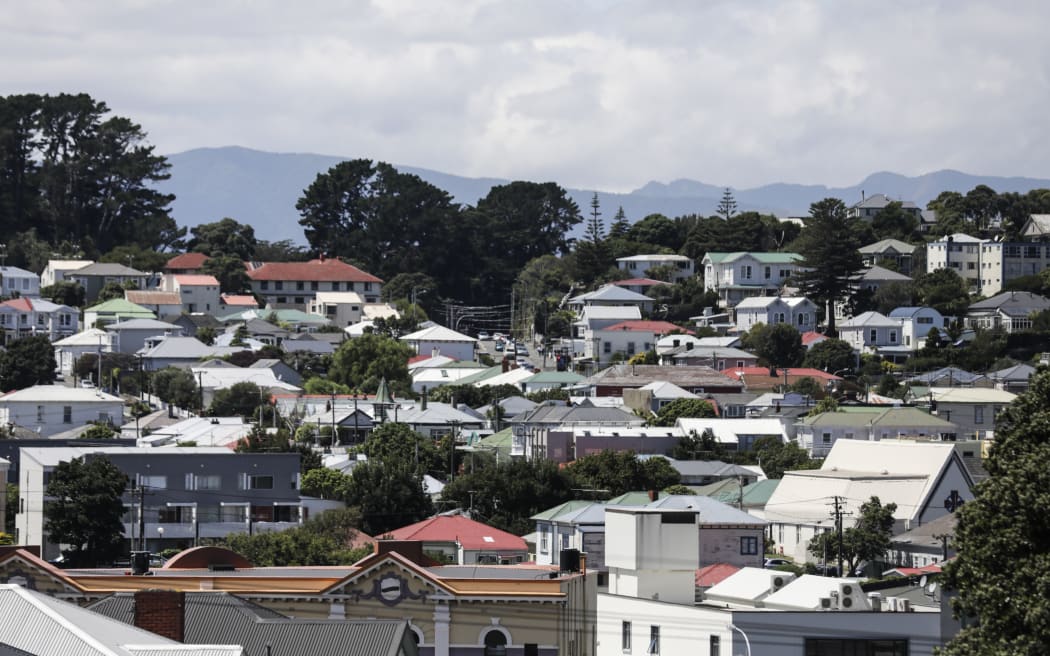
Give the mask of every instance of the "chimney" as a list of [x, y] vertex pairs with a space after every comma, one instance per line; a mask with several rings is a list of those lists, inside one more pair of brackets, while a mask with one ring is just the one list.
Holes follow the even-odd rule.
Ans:
[[422, 390], [421, 403], [421, 410], [427, 410], [428, 394], [426, 386], [423, 386]]
[[419, 565], [426, 565], [426, 559], [423, 550], [423, 542], [418, 540], [388, 540], [378, 539], [374, 544], [375, 555], [395, 552], [415, 563]]
[[431, 357], [434, 358], [440, 356], [440, 349], [437, 347], [433, 347], [431, 351]]
[[320, 262], [324, 263], [326, 259], [326, 253], [324, 252], [320, 252], [319, 257]]
[[651, 488], [648, 492], [648, 497], [650, 502], [654, 502], [658, 500], [659, 496], [659, 491]]
[[170, 590], [149, 589], [136, 591], [134, 598], [134, 626], [179, 642], [184, 642], [185, 616], [185, 592]]

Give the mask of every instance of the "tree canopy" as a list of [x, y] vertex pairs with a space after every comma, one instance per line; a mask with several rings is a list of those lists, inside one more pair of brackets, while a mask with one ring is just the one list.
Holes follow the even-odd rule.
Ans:
[[806, 349], [802, 344], [800, 332], [791, 325], [786, 323], [779, 323], [769, 326], [760, 323], [753, 326], [744, 339], [745, 347], [752, 350], [759, 358], [762, 363], [774, 367], [796, 367], [801, 365], [806, 355]]
[[838, 375], [843, 370], [851, 370], [856, 367], [857, 359], [852, 347], [845, 341], [833, 338], [829, 338], [818, 342], [808, 349], [802, 362], [803, 366], [817, 369]]
[[[845, 205], [840, 199], [828, 198], [811, 205], [810, 215], [793, 247], [802, 256], [801, 269], [795, 276], [795, 280], [805, 295], [822, 305], [832, 303], [846, 296], [850, 289], [852, 279], [862, 268], [862, 259], [858, 249], [862, 244], [858, 236], [861, 232], [857, 219], [849, 219]], [[836, 336], [834, 311], [827, 315], [828, 335]]]
[[1050, 500], [1050, 472], [1045, 465], [1050, 457], [1050, 370], [1042, 367], [1030, 380], [1029, 390], [1013, 401], [1000, 415], [995, 442], [984, 464], [991, 476], [974, 489], [975, 498], [958, 509], [954, 543], [958, 556], [945, 567], [949, 586], [959, 592], [953, 603], [954, 614], [968, 620], [944, 651], [949, 656], [976, 654], [1034, 654], [1050, 652], [1050, 599], [1046, 595], [1045, 582], [1050, 580], [1050, 515], [1045, 511]]
[[407, 360], [414, 354], [409, 346], [391, 337], [375, 334], [365, 334], [359, 337], [343, 342], [334, 354], [329, 376], [333, 381], [370, 393], [376, 391], [382, 379], [386, 379], [389, 386], [395, 393], [407, 395], [411, 388], [411, 378], [407, 366]]
[[45, 527], [51, 541], [69, 545], [65, 555], [73, 566], [88, 567], [111, 564], [122, 551], [124, 530], [122, 519], [124, 511], [122, 497], [127, 485], [127, 476], [103, 456], [93, 456], [89, 459], [79, 458], [57, 464], [47, 486], [47, 494], [50, 500], [44, 507]]
[[678, 398], [660, 408], [651, 424], [655, 426], [674, 426], [679, 418], [699, 418], [716, 416], [712, 403], [702, 399]]
[[[841, 545], [841, 556], [846, 565], [842, 572], [853, 572], [860, 563], [882, 561], [891, 544], [894, 524], [893, 514], [897, 507], [895, 503], [883, 505], [877, 496], [873, 496], [859, 507], [859, 517], [854, 525], [843, 530]], [[823, 559], [826, 554], [829, 563], [839, 558], [839, 545], [838, 534], [833, 530], [816, 535], [810, 542], [809, 551], [816, 559]]]
[[680, 482], [680, 476], [664, 457], [655, 457], [641, 460], [631, 451], [620, 452], [604, 450], [597, 454], [588, 455], [578, 458], [565, 469], [579, 487], [607, 492], [608, 496], [616, 496], [630, 491], [647, 490], [660, 490]]
[[371, 546], [351, 548], [353, 541], [358, 533], [360, 515], [356, 509], [332, 509], [310, 518], [300, 526], [282, 531], [264, 532], [252, 534], [232, 534], [226, 537], [224, 545], [246, 558], [258, 567], [285, 567], [298, 566], [349, 565], [371, 553]]
[[6, 350], [0, 353], [0, 390], [5, 392], [24, 388], [40, 384], [50, 384], [55, 380], [56, 361], [54, 355], [54, 349], [48, 335], [35, 335], [21, 338], [8, 344]]

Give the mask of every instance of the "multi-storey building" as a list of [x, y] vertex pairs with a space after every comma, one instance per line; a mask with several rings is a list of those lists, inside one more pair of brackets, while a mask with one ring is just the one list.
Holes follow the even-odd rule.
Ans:
[[721, 252], [708, 252], [702, 261], [705, 290], [716, 291], [719, 295], [721, 304], [728, 309], [736, 306], [743, 298], [775, 295], [788, 280], [798, 272], [801, 256], [795, 253]]
[[297, 263], [272, 262], [264, 263], [249, 263], [247, 272], [253, 293], [265, 300], [268, 308], [293, 308], [305, 310], [309, 302], [314, 299], [318, 291], [347, 292], [357, 292], [369, 303], [379, 302], [383, 281], [379, 278], [342, 261], [322, 256], [318, 259]]

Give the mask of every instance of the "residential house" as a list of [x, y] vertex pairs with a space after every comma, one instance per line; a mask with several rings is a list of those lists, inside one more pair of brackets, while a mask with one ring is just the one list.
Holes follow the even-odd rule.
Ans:
[[192, 313], [210, 313], [217, 312], [221, 309], [220, 296], [220, 283], [213, 275], [193, 274], [165, 274], [162, 279], [161, 290], [177, 293], [181, 300], [181, 305], [185, 312]]
[[592, 330], [585, 335], [584, 356], [592, 359], [595, 364], [608, 363], [618, 356], [622, 359], [628, 359], [635, 354], [647, 352], [654, 349], [657, 339], [668, 334], [680, 332], [688, 334], [692, 333], [672, 323], [664, 321], [638, 320], [631, 320]]
[[996, 388], [1016, 394], [1020, 394], [1028, 389], [1031, 376], [1035, 373], [1036, 369], [1030, 365], [1022, 363], [992, 372], [986, 375]]
[[1010, 282], [1021, 277], [1038, 275], [1050, 266], [1050, 243], [1038, 241], [1003, 242], [994, 240], [981, 243], [981, 284], [980, 291], [983, 296], [990, 296], [998, 293]]
[[905, 275], [911, 275], [913, 257], [917, 246], [895, 239], [884, 239], [874, 243], [864, 246], [859, 249], [864, 262], [868, 266], [884, 266]]
[[[287, 325], [290, 332], [315, 332], [324, 327], [330, 326], [331, 322], [327, 318], [295, 309], [266, 309], [252, 308], [219, 318], [221, 323], [228, 325], [258, 319], [283, 326]], [[342, 337], [331, 333], [333, 339], [341, 341]]]
[[864, 197], [862, 192], [862, 200], [849, 208], [846, 214], [852, 218], [858, 218], [868, 222], [872, 221], [893, 202], [899, 203], [903, 212], [913, 215], [918, 221], [921, 210], [914, 202], [899, 200], [895, 201], [884, 194], [874, 194], [870, 196]]
[[[578, 428], [598, 434], [616, 436], [620, 429], [638, 428], [645, 423], [645, 419], [623, 409], [610, 407], [595, 407], [589, 404], [567, 406], [554, 402], [546, 402], [525, 413], [511, 417], [505, 421], [513, 427], [512, 456], [523, 456], [531, 459], [544, 458], [560, 462], [568, 462], [583, 454], [574, 438], [574, 430]], [[610, 448], [606, 440], [605, 448]]]
[[786, 423], [782, 419], [773, 417], [765, 418], [689, 418], [681, 417], [676, 422], [676, 428], [683, 435], [693, 434], [700, 436], [709, 430], [718, 443], [729, 450], [742, 452], [752, 449], [756, 441], [763, 438], [773, 438], [785, 444], [790, 436]]
[[1015, 394], [994, 388], [930, 387], [922, 400], [928, 399], [931, 411], [939, 417], [956, 424], [959, 429], [959, 438], [964, 440], [992, 438], [999, 424], [1001, 411], [1016, 398]]
[[[132, 481], [124, 494], [125, 512], [123, 534], [130, 539], [144, 536], [147, 548], [155, 552], [168, 547], [196, 545], [201, 539], [224, 537], [231, 533], [254, 533], [284, 529], [299, 525], [303, 520], [299, 490], [299, 453], [237, 453], [228, 448], [182, 447], [173, 450], [144, 447], [42, 447], [23, 449], [19, 483], [20, 511], [15, 520], [19, 544], [41, 545], [41, 556], [48, 560], [59, 555], [60, 545], [50, 540], [44, 519], [47, 479], [58, 464], [78, 458], [106, 458]], [[141, 488], [149, 492], [143, 498], [139, 493]]]
[[856, 351], [862, 354], [879, 354], [889, 358], [908, 357], [912, 351], [909, 347], [902, 347], [902, 326], [900, 321], [887, 317], [876, 311], [868, 311], [836, 325], [840, 339], [847, 342]]
[[803, 346], [810, 350], [815, 345], [829, 338], [822, 333], [814, 331], [808, 331], [801, 334]]
[[973, 481], [953, 443], [889, 439], [878, 441], [840, 439], [835, 441], [819, 470], [787, 471], [762, 512], [763, 518], [771, 523], [771, 536], [779, 551], [799, 562], [815, 560], [806, 548], [813, 537], [834, 527], [835, 522], [829, 513], [830, 504], [839, 503], [846, 529], [858, 520], [860, 506], [876, 495], [883, 504], [895, 503], [895, 533], [910, 529], [948, 514], [943, 501], [954, 493], [966, 502], [973, 499]]
[[[309, 654], [313, 656], [344, 656], [351, 648], [356, 656], [415, 656], [418, 652], [416, 645], [418, 638], [406, 620], [346, 619], [306, 619], [289, 617], [227, 592], [205, 591], [138, 590], [134, 592], [117, 592], [91, 604], [90, 610], [129, 624], [158, 631], [158, 619], [168, 620], [166, 626], [174, 628], [174, 638], [188, 646], [201, 644], [201, 649], [212, 649], [211, 645], [230, 643], [244, 646], [245, 655]], [[135, 612], [147, 608], [150, 612]]]
[[665, 281], [641, 277], [635, 277], [614, 281], [611, 284], [639, 294], [645, 294], [651, 289], [657, 286], [671, 284]]
[[125, 290], [125, 299], [131, 303], [149, 309], [158, 317], [178, 315], [183, 313], [183, 305], [181, 296], [177, 292], [158, 290]]
[[904, 382], [911, 387], [981, 387], [986, 388], [995, 386], [989, 377], [982, 374], [969, 372], [954, 366], [947, 366], [935, 370], [926, 372], [907, 378]]
[[171, 424], [153, 428], [148, 435], [140, 433], [136, 426], [136, 422], [131, 422], [122, 427], [122, 434], [136, 439], [136, 446], [161, 448], [181, 448], [186, 446], [234, 448], [240, 442], [250, 435], [254, 426], [242, 417], [190, 417]]
[[115, 298], [85, 309], [83, 326], [88, 327], [103, 327], [108, 324], [125, 320], [136, 319], [157, 319], [156, 314], [147, 308], [135, 304], [123, 299]]
[[670, 268], [672, 282], [677, 282], [695, 276], [693, 259], [682, 255], [670, 254], [643, 254], [617, 258], [617, 267], [632, 277], [646, 277], [652, 269]]
[[471, 519], [461, 514], [436, 516], [401, 528], [390, 531], [390, 539], [404, 541], [421, 541], [424, 552], [430, 555], [440, 553], [447, 562], [463, 565], [481, 564], [506, 565], [525, 562], [528, 558], [528, 548], [522, 538]]
[[22, 337], [37, 335], [45, 335], [53, 341], [68, 337], [79, 331], [79, 311], [75, 308], [55, 303], [39, 298], [21, 297], [0, 302], [0, 343], [5, 344]]
[[40, 288], [42, 289], [53, 285], [60, 282], [64, 282], [68, 280], [67, 275], [95, 262], [92, 260], [49, 260], [40, 276]]
[[735, 306], [736, 330], [741, 333], [750, 331], [755, 325], [760, 323], [769, 326], [784, 323], [794, 327], [801, 333], [813, 330], [817, 323], [816, 319], [817, 307], [813, 302], [804, 297], [763, 296], [746, 298], [742, 300]]
[[67, 387], [63, 385], [37, 385], [0, 395], [0, 425], [23, 427], [45, 437], [57, 434], [95, 422], [122, 424], [124, 403], [122, 399], [96, 389]]
[[889, 318], [899, 321], [901, 325], [901, 345], [910, 349], [913, 353], [924, 347], [930, 331], [936, 329], [939, 335], [945, 334], [949, 321], [933, 308], [910, 306], [906, 307], [898, 307], [890, 312]]
[[[240, 644], [212, 642], [206, 645], [185, 644], [147, 629], [135, 627], [34, 589], [22, 582], [26, 579], [15, 575], [11, 584], [0, 584], [0, 614], [7, 620], [0, 624], [0, 653], [11, 656], [69, 656], [75, 654], [90, 654], [94, 656], [142, 656], [162, 654], [174, 656], [242, 656], [246, 653]], [[43, 568], [48, 564], [26, 552], [22, 552], [34, 560], [37, 567]]]
[[1047, 241], [1050, 237], [1050, 214], [1031, 214], [1021, 230], [1021, 235], [1024, 240], [1029, 241]]
[[[0, 556], [0, 580], [20, 575], [31, 588], [52, 591], [82, 604], [108, 593], [158, 589], [192, 592], [219, 590], [238, 595], [253, 604], [253, 612], [269, 617], [265, 622], [282, 622], [278, 614], [302, 620], [360, 621], [367, 619], [406, 622], [421, 654], [476, 656], [490, 653], [594, 656], [595, 615], [594, 602], [596, 575], [579, 567], [561, 573], [556, 567], [531, 565], [437, 565], [423, 554], [421, 542], [376, 541], [376, 553], [352, 565], [278, 568], [257, 567], [228, 550], [210, 547], [187, 550], [145, 576], [126, 575], [126, 570], [79, 571], [57, 569], [22, 549]], [[327, 640], [353, 654], [371, 655], [372, 638], [360, 645], [340, 641], [347, 634], [337, 631]], [[305, 634], [290, 651], [281, 650], [274, 627], [273, 655], [308, 653]], [[387, 640], [384, 656], [413, 656], [413, 652], [395, 650]], [[250, 653], [265, 656], [265, 643], [262, 650]], [[244, 620], [230, 618], [231, 626]]]
[[27, 296], [40, 297], [40, 276], [30, 271], [11, 266], [0, 266], [0, 298], [7, 299]]
[[319, 291], [348, 292], [359, 292], [368, 303], [379, 302], [383, 281], [378, 278], [338, 259], [328, 258], [322, 255], [319, 259], [303, 262], [285, 262], [249, 263], [247, 270], [252, 292], [264, 300], [268, 308], [292, 308], [305, 309], [307, 304]]
[[727, 368], [723, 373], [732, 380], [741, 382], [747, 391], [771, 391], [792, 386], [806, 378], [810, 378], [817, 382], [823, 390], [843, 380], [833, 374], [816, 369], [803, 367], [778, 369], [762, 367], [742, 367], [740, 368]]
[[585, 378], [583, 376], [570, 371], [541, 371], [536, 373], [532, 376], [521, 381], [522, 393], [529, 394], [545, 390], [562, 389], [572, 387], [581, 383]]
[[98, 262], [78, 269], [67, 274], [67, 279], [79, 284], [85, 289], [85, 301], [89, 303], [95, 301], [104, 287], [110, 283], [116, 283], [126, 288], [131, 287], [142, 289], [149, 288], [150, 274], [116, 263], [102, 263]]
[[890, 284], [897, 284], [910, 283], [913, 279], [905, 274], [875, 265], [877, 266], [870, 266], [853, 279], [852, 284], [854, 289], [865, 290], [869, 292], [874, 293], [883, 287]]
[[97, 354], [101, 352], [112, 352], [112, 335], [104, 330], [95, 328], [91, 328], [54, 342], [53, 341], [54, 353], [58, 370], [64, 377], [72, 376], [77, 360], [86, 353]]
[[[703, 343], [700, 338], [690, 334], [678, 333], [674, 333], [660, 338], [656, 341], [655, 348], [656, 355], [663, 355], [683, 347], [693, 348]], [[717, 344], [719, 347], [724, 344]], [[714, 346], [715, 344], [709, 344]]]
[[175, 314], [159, 315], [163, 321], [176, 325], [181, 330], [181, 334], [190, 337], [197, 337], [199, 332], [203, 329], [209, 330], [213, 336], [223, 331], [223, 324], [210, 314], [197, 313], [193, 314], [177, 313]]
[[413, 392], [420, 393], [426, 390], [432, 390], [444, 385], [456, 385], [461, 384], [461, 380], [487, 369], [484, 365], [474, 361], [459, 361], [443, 356], [426, 358], [422, 366], [411, 367], [410, 371], [413, 380], [412, 385]]
[[242, 347], [209, 346], [195, 338], [170, 335], [148, 338], [142, 350], [137, 354], [141, 356], [143, 367], [146, 371], [157, 371], [170, 366], [181, 368], [189, 368], [205, 359], [217, 357], [223, 357], [246, 349]]
[[105, 330], [111, 335], [109, 341], [114, 352], [129, 354], [135, 354], [144, 348], [148, 339], [166, 335], [181, 336], [181, 330], [177, 325], [153, 319], [129, 319], [112, 323], [105, 326]]
[[400, 340], [408, 345], [418, 354], [440, 354], [459, 360], [474, 361], [479, 347], [477, 339], [442, 326], [437, 325], [402, 336]]
[[667, 461], [679, 474], [681, 478], [680, 483], [685, 486], [700, 487], [723, 481], [730, 481], [742, 491], [743, 487], [758, 480], [758, 474], [751, 469], [738, 465], [716, 460], [679, 460], [665, 455], [641, 454], [638, 458], [645, 461], [655, 458], [661, 458]]
[[801, 256], [795, 253], [723, 252], [708, 252], [702, 261], [705, 291], [713, 291], [718, 292], [722, 306], [730, 310], [745, 298], [756, 296], [768, 296], [775, 295], [793, 275], [798, 272]]
[[585, 340], [595, 331], [625, 321], [635, 321], [641, 319], [641, 309], [636, 306], [585, 306], [573, 324], [574, 337]]
[[252, 363], [248, 368], [253, 369], [265, 369], [271, 371], [277, 379], [285, 383], [298, 387], [302, 385], [303, 379], [300, 373], [280, 359], [272, 358], [263, 358]]
[[586, 381], [594, 390], [594, 396], [603, 397], [623, 397], [624, 390], [640, 388], [650, 383], [659, 381], [672, 383], [694, 394], [736, 393], [742, 391], [742, 384], [722, 372], [707, 366], [677, 366], [617, 364], [602, 370], [589, 377]]
[[[604, 573], [606, 568], [604, 563], [605, 541], [605, 503], [600, 501], [570, 500], [529, 517], [535, 524], [536, 545], [534, 554], [536, 563], [540, 565], [560, 565], [561, 553], [573, 549], [586, 554], [588, 569]], [[599, 588], [604, 584], [604, 576], [600, 574]]]
[[810, 415], [799, 421], [795, 429], [799, 446], [808, 451], [812, 458], [825, 457], [839, 439], [876, 441], [887, 439], [912, 439], [946, 441], [954, 439], [959, 431], [958, 425], [915, 407], [896, 407], [861, 406]]
[[205, 262], [210, 258], [206, 253], [192, 252], [187, 252], [175, 256], [168, 260], [162, 269], [165, 275], [181, 274], [194, 275], [200, 274]]
[[644, 314], [649, 314], [653, 308], [654, 300], [642, 293], [635, 292], [613, 284], [607, 284], [594, 291], [582, 294], [571, 298], [568, 303], [568, 308], [579, 315], [585, 307], [592, 306], [616, 307], [625, 306], [636, 306]]
[[245, 294], [220, 294], [219, 306], [219, 310], [223, 315], [239, 312], [258, 309], [258, 301], [254, 296]]
[[623, 394], [623, 401], [625, 406], [644, 415], [650, 413], [658, 413], [660, 409], [678, 399], [699, 399], [700, 397], [672, 383], [664, 381], [654, 381], [636, 389], [624, 389]]
[[980, 291], [982, 287], [982, 277], [987, 278], [981, 274], [981, 247], [986, 241], [961, 233], [956, 233], [931, 242], [926, 245], [926, 253], [927, 257], [926, 268], [927, 273], [931, 273], [939, 269], [948, 268], [953, 270], [968, 283], [971, 288]]
[[230, 323], [216, 340], [217, 345], [229, 346], [238, 339], [249, 340], [254, 340], [262, 344], [281, 347], [292, 331], [278, 325], [274, 322], [257, 318], [249, 318], [240, 323]]
[[196, 366], [192, 363], [182, 367], [188, 367], [197, 381], [201, 391], [201, 396], [205, 407], [209, 406], [213, 400], [217, 391], [227, 389], [239, 383], [251, 383], [257, 385], [268, 399], [271, 394], [293, 393], [302, 392], [301, 388], [295, 384], [281, 379], [280, 374], [274, 369], [268, 368], [216, 366]]
[[693, 347], [693, 344], [689, 343], [665, 353], [659, 357], [659, 364], [663, 365], [686, 366], [707, 365], [720, 371], [730, 368], [757, 366], [758, 356], [738, 348], [727, 347], [701, 346]]
[[957, 554], [953, 544], [957, 519], [955, 513], [950, 513], [936, 519], [893, 536], [888, 554], [888, 562], [897, 567], [919, 568], [945, 562]]
[[1032, 292], [1010, 291], [970, 304], [964, 321], [968, 327], [986, 329], [1001, 329], [1008, 333], [1018, 332], [1032, 327], [1033, 315], [1050, 309], [1050, 299]]
[[364, 298], [358, 292], [329, 292], [317, 291], [315, 297], [308, 302], [307, 312], [326, 317], [336, 326], [346, 326], [360, 322], [363, 316]]

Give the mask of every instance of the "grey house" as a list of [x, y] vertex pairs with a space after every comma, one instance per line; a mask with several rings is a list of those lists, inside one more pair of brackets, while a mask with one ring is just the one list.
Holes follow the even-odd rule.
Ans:
[[129, 478], [125, 496], [124, 537], [139, 547], [145, 535], [145, 547], [153, 551], [171, 547], [185, 548], [197, 544], [202, 538], [221, 538], [229, 534], [279, 530], [299, 525], [305, 519], [299, 493], [299, 453], [236, 453], [224, 447], [151, 448], [147, 447], [40, 447], [22, 449], [19, 479], [19, 512], [16, 517], [17, 543], [22, 544], [40, 544], [44, 559], [60, 555], [60, 545], [50, 541], [44, 527], [43, 509], [47, 502], [46, 483], [55, 467], [76, 458], [107, 458]]
[[123, 285], [133, 284], [136, 289], [147, 289], [150, 274], [127, 266], [115, 263], [93, 263], [68, 274], [67, 279], [79, 284], [85, 289], [85, 303], [91, 303], [95, 301], [106, 284], [113, 282]]

